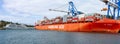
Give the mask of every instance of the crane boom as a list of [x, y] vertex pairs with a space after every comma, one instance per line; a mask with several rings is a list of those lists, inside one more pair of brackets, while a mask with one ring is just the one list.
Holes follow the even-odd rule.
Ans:
[[99, 0], [105, 3], [107, 5], [109, 5], [115, 8], [119, 8], [120, 7], [116, 4], [108, 0]]
[[67, 13], [71, 13], [70, 12], [61, 10], [51, 9], [48, 10], [51, 11], [55, 11]]
[[69, 15], [75, 16], [81, 14], [83, 14], [83, 12], [79, 11], [78, 12], [73, 2], [71, 0], [69, 3], [68, 11], [59, 10], [53, 9], [49, 9], [49, 11], [54, 11], [67, 13]]

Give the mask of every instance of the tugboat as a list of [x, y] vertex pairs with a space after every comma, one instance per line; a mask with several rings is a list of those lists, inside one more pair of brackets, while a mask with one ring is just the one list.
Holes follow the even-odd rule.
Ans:
[[[64, 11], [60, 11], [61, 12], [65, 12], [69, 14], [67, 15], [63, 15], [65, 16], [61, 17], [60, 16], [53, 19], [49, 19], [46, 17], [44, 17], [44, 20], [40, 21], [38, 21], [35, 25], [35, 29], [40, 30], [52, 30], [61, 31], [76, 32], [101, 32], [114, 33], [118, 33], [120, 30], [120, 20], [118, 20], [119, 16], [120, 8], [120, 0], [113, 0], [115, 1], [111, 0], [99, 0], [105, 3], [107, 6], [108, 4], [108, 8], [102, 8], [104, 9], [100, 11], [102, 11], [107, 10], [107, 12], [108, 10], [107, 15], [103, 15], [98, 13], [88, 14], [84, 14], [83, 12], [77, 11], [77, 10], [73, 2], [71, 1], [69, 2], [69, 6], [68, 10], [69, 10], [68, 12]], [[50, 9], [50, 11], [58, 11], [60, 10], [54, 10]]]

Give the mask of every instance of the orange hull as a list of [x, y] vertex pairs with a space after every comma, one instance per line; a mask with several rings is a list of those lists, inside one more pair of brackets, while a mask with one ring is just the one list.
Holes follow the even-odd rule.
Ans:
[[77, 32], [105, 32], [114, 33], [118, 33], [120, 28], [120, 24], [119, 21], [108, 19], [105, 19], [95, 22], [79, 23], [74, 23], [60, 24], [56, 24], [48, 25], [36, 26], [34, 27], [38, 30], [51, 30], [64, 31]]

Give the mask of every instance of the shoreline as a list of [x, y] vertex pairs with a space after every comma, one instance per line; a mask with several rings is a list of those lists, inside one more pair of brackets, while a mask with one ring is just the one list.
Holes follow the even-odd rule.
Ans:
[[3, 30], [3, 28], [0, 28], [0, 30]]

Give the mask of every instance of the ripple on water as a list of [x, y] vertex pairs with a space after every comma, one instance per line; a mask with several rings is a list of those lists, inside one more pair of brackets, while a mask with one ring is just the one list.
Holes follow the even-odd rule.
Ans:
[[0, 30], [0, 44], [120, 44], [119, 40], [120, 42], [120, 34], [112, 34], [98, 33], [91, 33], [77, 32], [65, 32], [51, 31], [43, 31], [32, 29], [28, 30], [22, 29], [24, 30], [15, 30], [10, 29], [6, 30]]

